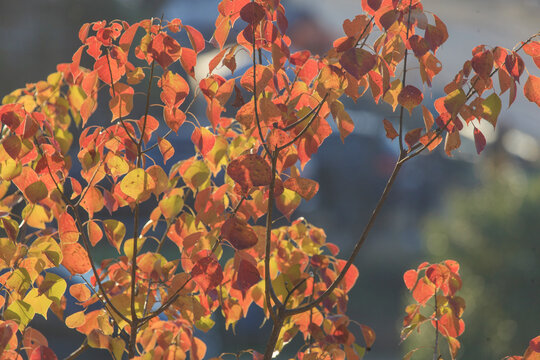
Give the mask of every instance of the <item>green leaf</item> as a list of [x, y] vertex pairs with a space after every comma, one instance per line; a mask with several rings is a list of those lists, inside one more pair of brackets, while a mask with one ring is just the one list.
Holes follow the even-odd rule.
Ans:
[[211, 328], [212, 329], [215, 324], [215, 321], [212, 320], [210, 316], [205, 316], [207, 317], [202, 317], [198, 319], [195, 323], [196, 328], [204, 332], [208, 332]]
[[184, 204], [183, 198], [177, 194], [173, 196], [167, 197], [163, 199], [159, 202], [159, 207], [163, 215], [166, 219], [170, 219], [177, 215], [181, 210]]
[[13, 320], [18, 323], [21, 328], [25, 328], [29, 322], [34, 318], [35, 312], [31, 305], [21, 300], [16, 300], [9, 305], [5, 311], [4, 316], [4, 320]]
[[495, 127], [497, 122], [498, 117], [501, 110], [501, 100], [497, 94], [493, 93], [483, 101], [482, 105], [484, 113], [483, 113], [482, 117], [487, 120]]
[[13, 290], [20, 294], [25, 294], [27, 290], [31, 287], [32, 281], [28, 271], [24, 268], [19, 268], [13, 271], [13, 272], [7, 280], [6, 285], [8, 288]]
[[59, 276], [53, 273], [46, 273], [45, 278], [39, 288], [40, 293], [43, 293], [47, 298], [56, 303], [59, 304], [67, 288], [67, 284], [65, 280]]

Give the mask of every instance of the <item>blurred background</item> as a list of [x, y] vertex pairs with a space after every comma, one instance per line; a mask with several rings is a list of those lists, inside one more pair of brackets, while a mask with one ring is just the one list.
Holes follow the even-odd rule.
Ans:
[[[508, 96], [503, 94], [503, 108], [496, 133], [491, 126], [482, 128], [489, 144], [481, 156], [477, 156], [472, 140], [467, 140], [453, 158], [449, 158], [439, 149], [406, 164], [366, 244], [355, 263], [361, 275], [351, 295], [349, 317], [374, 328], [378, 338], [368, 358], [378, 360], [397, 359], [414, 346], [428, 346], [433, 343], [433, 331], [427, 327], [423, 336], [400, 345], [399, 334], [405, 304], [410, 300], [402, 281], [402, 273], [424, 261], [437, 262], [447, 259], [459, 261], [464, 284], [462, 295], [468, 304], [464, 317], [466, 325], [459, 359], [500, 359], [507, 355], [522, 354], [529, 340], [540, 333], [540, 120], [537, 107], [524, 99], [519, 91], [516, 103], [507, 112]], [[79, 47], [78, 30], [83, 23], [103, 19], [122, 19], [131, 23], [148, 17], [181, 18], [184, 23], [196, 27], [209, 40], [217, 13], [217, 0], [28, 0], [14, 1], [0, 0], [0, 43], [1, 95], [43, 78], [55, 71], [57, 63], [69, 62], [74, 51]], [[397, 155], [397, 144], [385, 139], [381, 119], [397, 119], [388, 105], [375, 106], [369, 94], [356, 103], [347, 103], [356, 128], [343, 145], [337, 135], [329, 137], [306, 169], [306, 175], [320, 182], [320, 193], [296, 212], [315, 225], [324, 228], [330, 241], [338, 243], [345, 255], [352, 248], [381, 192]], [[431, 88], [424, 88], [424, 104], [444, 94], [442, 89], [471, 55], [471, 49], [478, 44], [511, 48], [540, 30], [540, 0], [425, 0], [424, 7], [436, 14], [446, 23], [450, 37], [436, 55], [443, 62], [443, 70]], [[323, 1], [305, 0], [283, 0], [289, 21], [289, 34], [296, 49], [308, 49], [315, 53], [324, 54], [334, 39], [342, 35], [341, 22], [360, 13], [360, 1], [342, 0]], [[235, 334], [219, 332], [219, 325], [207, 336], [208, 356], [248, 347], [262, 349], [265, 338], [252, 336], [261, 322], [260, 313], [239, 322]], [[59, 357], [65, 357], [79, 345], [68, 333], [48, 328], [47, 332], [60, 343]], [[416, 358], [428, 358], [433, 351], [426, 347]], [[526, 62], [531, 73], [538, 75], [538, 69]], [[80, 358], [92, 359], [95, 355], [89, 353]]]

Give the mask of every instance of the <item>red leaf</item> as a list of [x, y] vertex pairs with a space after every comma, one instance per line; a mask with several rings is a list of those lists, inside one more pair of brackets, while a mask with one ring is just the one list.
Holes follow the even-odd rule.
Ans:
[[423, 95], [421, 91], [413, 85], [408, 85], [403, 88], [398, 96], [398, 103], [408, 110], [411, 115], [412, 113], [412, 109], [417, 106], [421, 103], [423, 99]]
[[49, 347], [42, 345], [40, 346], [35, 348], [29, 358], [29, 360], [57, 360], [57, 356], [55, 354]]
[[257, 267], [247, 260], [241, 259], [237, 269], [236, 278], [232, 285], [233, 288], [243, 291], [249, 290], [251, 287], [259, 282], [261, 278]]
[[148, 51], [152, 56], [153, 59], [158, 62], [161, 67], [165, 69], [174, 62], [180, 58], [181, 50], [181, 46], [175, 39], [168, 35], [164, 33], [158, 33], [152, 40], [148, 46]]
[[315, 196], [319, 189], [319, 184], [315, 181], [310, 179], [298, 177], [292, 177], [288, 179], [283, 183], [284, 187], [294, 191], [307, 201], [308, 201]]
[[250, 24], [255, 24], [259, 22], [266, 16], [266, 12], [264, 8], [259, 4], [255, 2], [250, 2], [245, 5], [240, 11], [240, 17], [246, 22]]
[[413, 288], [416, 283], [418, 275], [417, 271], [413, 269], [406, 271], [403, 276], [406, 287], [410, 290]]
[[206, 292], [215, 288], [222, 282], [223, 278], [223, 274], [221, 266], [217, 260], [211, 256], [207, 256], [209, 257], [204, 257], [197, 261], [193, 268], [191, 272], [193, 279], [199, 286], [202, 290]]
[[379, 9], [381, 5], [382, 1], [383, 0], [367, 0], [367, 5], [368, 3], [369, 7], [375, 11]]
[[377, 60], [376, 56], [368, 51], [363, 49], [354, 48], [346, 51], [341, 57], [339, 61], [343, 68], [358, 80], [368, 73], [376, 64]]
[[383, 119], [383, 122], [384, 128], [386, 132], [386, 137], [392, 140], [398, 136], [398, 134], [396, 130], [394, 128], [392, 124], [389, 120], [385, 119]]
[[236, 249], [241, 250], [249, 248], [255, 246], [258, 241], [258, 237], [252, 228], [243, 220], [236, 217], [232, 217], [226, 221], [222, 226], [221, 231], [221, 235], [224, 239], [229, 241]]
[[493, 68], [494, 59], [493, 54], [490, 50], [486, 50], [481, 52], [477, 52], [473, 57], [472, 62], [472, 67], [479, 76], [484, 79], [488, 79]]
[[253, 186], [265, 186], [270, 184], [272, 174], [271, 173], [271, 169], [267, 162], [259, 155], [255, 154], [247, 154], [239, 157], [230, 162], [227, 168], [227, 174], [237, 183], [242, 187], [243, 191], [248, 192]]
[[529, 101], [533, 102], [540, 106], [540, 77], [537, 77], [533, 75], [529, 75], [529, 76], [524, 86], [524, 93], [526, 97]]
[[425, 39], [417, 35], [414, 35], [409, 38], [409, 45], [410, 47], [413, 51], [416, 57], [420, 57], [422, 56], [430, 50], [428, 44]]
[[481, 131], [474, 127], [474, 139], [477, 153], [479, 154], [482, 152], [486, 145], [486, 140], [484, 136]]
[[404, 139], [406, 144], [411, 148], [419, 141], [421, 134], [422, 128], [417, 128], [412, 130], [411, 130], [405, 135]]

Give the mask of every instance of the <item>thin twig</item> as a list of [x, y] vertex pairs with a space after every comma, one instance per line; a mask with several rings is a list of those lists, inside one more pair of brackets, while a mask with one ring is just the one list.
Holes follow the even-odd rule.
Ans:
[[78, 348], [72, 353], [67, 357], [63, 360], [73, 360], [80, 356], [83, 352], [89, 348], [88, 341], [88, 340], [86, 337], [83, 342], [79, 348]]

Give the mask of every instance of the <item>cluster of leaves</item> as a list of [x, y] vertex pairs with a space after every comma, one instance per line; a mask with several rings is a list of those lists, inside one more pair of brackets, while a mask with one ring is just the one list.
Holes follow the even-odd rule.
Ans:
[[[524, 66], [519, 55], [511, 50], [475, 48], [474, 56], [446, 89], [447, 95], [435, 101], [436, 119], [423, 103], [422, 90], [406, 82], [408, 52], [415, 52], [422, 81], [429, 87], [442, 66], [434, 54], [448, 37], [444, 23], [437, 16], [428, 16], [419, 0], [362, 1], [365, 13], [343, 23], [345, 36], [335, 41], [325, 58], [314, 56], [308, 51], [291, 52], [284, 7], [276, 0], [224, 0], [218, 5], [219, 14], [211, 43], [219, 49], [203, 79], [194, 78], [198, 55], [207, 45], [199, 31], [177, 19], [169, 21], [150, 19], [134, 23], [101, 21], [83, 25], [78, 35], [82, 43], [70, 63], [62, 64], [46, 79], [6, 95], [0, 108], [1, 133], [0, 158], [0, 195], [1, 336], [2, 358], [20, 359], [18, 336], [31, 359], [56, 359], [44, 336], [28, 325], [37, 314], [47, 318], [48, 310], [88, 338], [82, 346], [106, 349], [118, 360], [126, 350], [129, 358], [154, 359], [203, 359], [207, 347], [195, 334], [196, 329], [207, 331], [214, 325], [213, 314], [221, 313], [228, 329], [246, 316], [252, 303], [261, 308], [274, 324], [264, 355], [251, 351], [252, 357], [268, 359], [300, 333], [306, 345], [297, 351], [297, 359], [360, 359], [375, 341], [374, 331], [360, 323], [356, 336], [351, 325], [358, 324], [346, 316], [348, 294], [359, 274], [353, 263], [402, 164], [426, 149], [434, 150], [446, 132], [446, 152], [458, 149], [462, 122], [484, 119], [495, 125], [501, 107], [499, 95], [480, 96], [493, 88], [491, 76], [498, 71], [502, 92], [510, 89], [512, 103]], [[401, 151], [389, 184], [348, 260], [338, 259], [339, 247], [327, 241], [324, 231], [302, 219], [290, 220], [302, 199], [309, 201], [318, 191], [318, 183], [302, 176], [301, 171], [332, 131], [327, 119], [331, 115], [343, 140], [353, 131], [354, 123], [339, 98], [346, 95], [356, 101], [370, 89], [375, 102], [382, 100], [401, 110], [398, 130], [387, 120], [383, 121], [389, 138], [399, 137]], [[167, 172], [162, 165], [176, 156], [171, 136], [190, 129], [196, 155], [176, 161]], [[90, 280], [68, 286], [79, 310], [65, 315], [67, 281], [49, 270], [62, 266], [73, 275], [92, 274]], [[119, 254], [97, 265], [92, 256], [92, 248], [105, 239]], [[426, 127], [405, 131], [404, 108], [410, 113], [421, 104]], [[203, 126], [190, 109], [201, 93], [205, 100], [208, 126]], [[236, 56], [240, 51], [250, 52], [254, 64], [236, 77]], [[526, 97], [538, 103], [539, 79], [530, 75], [524, 87]], [[91, 117], [107, 97], [111, 121], [93, 123]], [[433, 320], [439, 324], [454, 318], [441, 298]], [[531, 39], [520, 46], [537, 61], [540, 43]], [[229, 31], [240, 19], [242, 28], [234, 42], [228, 44]], [[168, 259], [162, 247], [173, 243], [181, 256]], [[455, 329], [442, 324], [440, 330], [449, 340], [458, 335]], [[475, 127], [476, 144], [480, 152], [486, 142]], [[129, 209], [132, 219], [126, 222], [117, 216], [122, 209]], [[276, 228], [276, 207], [288, 224]], [[428, 280], [446, 295], [441, 277]], [[156, 84], [161, 104], [150, 104]], [[225, 67], [232, 73], [227, 79], [214, 71]], [[70, 129], [81, 129], [76, 147]], [[379, 31], [380, 36], [370, 45], [367, 37]], [[143, 206], [154, 210], [143, 218]], [[150, 113], [153, 108], [162, 108], [161, 115]], [[179, 62], [181, 73], [172, 70]], [[401, 63], [402, 79], [396, 76]], [[80, 163], [80, 173], [71, 164]]]
[[[462, 285], [462, 281], [459, 275], [459, 264], [451, 259], [438, 264], [430, 264], [426, 262], [419, 265], [417, 269], [408, 270], [404, 274], [404, 281], [407, 288], [412, 293], [415, 303], [407, 306], [405, 310], [407, 314], [403, 322], [401, 337], [403, 341], [415, 330], [420, 331], [421, 325], [429, 321], [435, 329], [437, 339], [439, 333], [447, 340], [452, 360], [455, 359], [461, 343], [456, 339], [465, 331], [465, 325], [461, 317], [465, 308], [464, 298], [455, 295]], [[434, 301], [433, 312], [428, 316], [423, 315], [421, 311], [432, 297]], [[435, 358], [439, 358], [438, 341], [435, 340]], [[413, 349], [403, 359], [410, 359], [418, 349]]]

